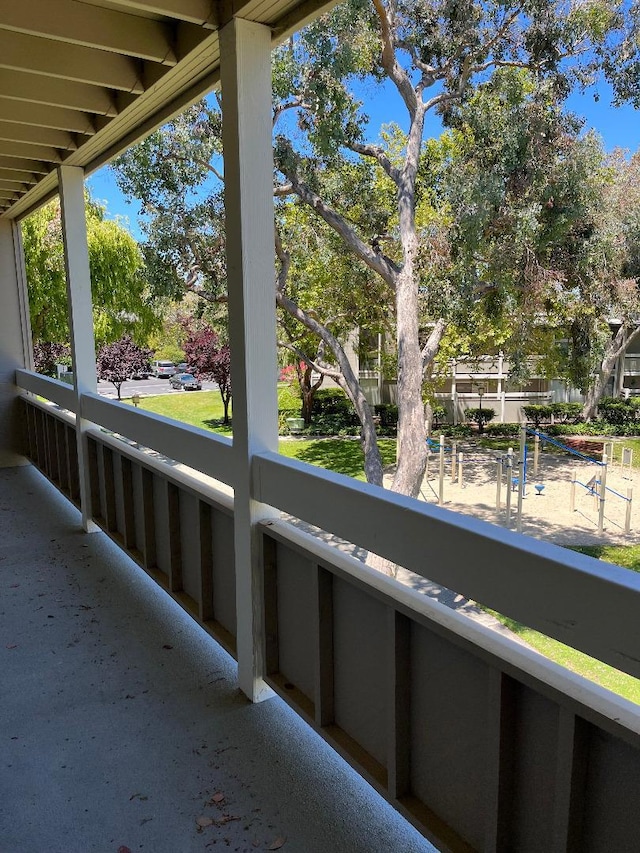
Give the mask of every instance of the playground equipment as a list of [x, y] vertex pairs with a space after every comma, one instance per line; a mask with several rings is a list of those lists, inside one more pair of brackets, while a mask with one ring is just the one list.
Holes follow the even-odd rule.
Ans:
[[[438, 501], [441, 506], [444, 502], [444, 486], [445, 464], [445, 452], [451, 452], [451, 449], [445, 446], [445, 439], [444, 435], [440, 435], [438, 443], [429, 437], [427, 437], [427, 444], [429, 451], [438, 453], [439, 460], [438, 491]], [[455, 443], [453, 449], [452, 458], [455, 458]], [[428, 479], [428, 465], [429, 457], [427, 457], [427, 469], [426, 474]]]
[[612, 466], [616, 462], [615, 455], [616, 449], [620, 448], [620, 453], [619, 464], [621, 476], [626, 479], [632, 479], [633, 455], [633, 448], [626, 447], [618, 444], [612, 441], [604, 443], [603, 452], [607, 454], [607, 458]]
[[[532, 488], [536, 496], [541, 496], [546, 486], [539, 479], [540, 450], [546, 445], [555, 446], [575, 459], [596, 467], [596, 474], [583, 483], [575, 473], [571, 481], [571, 492], [570, 507], [573, 512], [576, 508], [576, 493], [579, 486], [594, 498], [598, 532], [603, 532], [605, 524], [605, 508], [607, 500], [616, 498], [625, 502], [624, 532], [629, 533], [631, 529], [632, 489], [628, 488], [625, 495], [607, 486], [607, 473], [610, 461], [606, 453], [602, 460], [596, 459], [546, 434], [522, 425], [519, 438], [519, 446], [517, 454], [511, 446], [507, 452], [494, 457], [496, 468], [496, 510], [499, 514], [504, 510], [504, 523], [507, 528], [515, 527], [519, 533], [523, 530], [523, 502], [526, 495], [531, 466], [535, 479]], [[444, 483], [447, 466], [446, 453], [450, 453], [450, 469], [451, 483], [463, 488], [465, 465], [480, 461], [486, 464], [492, 458], [488, 453], [468, 454], [458, 450], [459, 445], [454, 442], [447, 448], [443, 434], [438, 441], [427, 439], [430, 455], [438, 454], [438, 490], [429, 484], [440, 505], [444, 504]], [[620, 460], [621, 471], [631, 471], [632, 455], [630, 448], [623, 448]], [[528, 438], [532, 438], [534, 445], [532, 467], [527, 444]]]
[[[629, 486], [626, 496], [607, 486], [607, 476], [610, 459], [607, 451], [613, 452], [615, 446], [613, 442], [605, 442], [602, 460], [597, 460], [570, 447], [536, 430], [527, 429], [527, 433], [532, 434], [535, 440], [534, 461], [534, 474], [537, 469], [537, 451], [540, 441], [547, 442], [592, 465], [597, 466], [597, 473], [586, 483], [581, 482], [575, 473], [571, 481], [570, 504], [571, 512], [575, 511], [576, 489], [578, 485], [594, 497], [598, 518], [597, 528], [599, 533], [603, 532], [604, 528], [607, 493], [626, 502], [624, 531], [627, 535], [631, 529], [631, 517], [633, 490]], [[633, 452], [631, 448], [621, 447], [620, 467], [622, 476], [626, 470], [630, 479], [632, 467]]]

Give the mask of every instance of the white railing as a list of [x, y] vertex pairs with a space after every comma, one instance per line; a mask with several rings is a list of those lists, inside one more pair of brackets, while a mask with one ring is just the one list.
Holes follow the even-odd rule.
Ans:
[[[640, 830], [633, 799], [640, 780], [640, 714], [635, 706], [419, 593], [420, 578], [428, 578], [635, 676], [640, 676], [640, 578], [633, 572], [479, 521], [269, 452], [253, 456], [252, 493], [254, 499], [330, 533], [313, 536], [276, 517], [260, 523], [262, 596], [252, 607], [263, 615], [266, 682], [429, 837], [449, 850], [584, 849], [585, 838], [604, 837], [617, 849], [628, 849]], [[233, 655], [237, 649], [233, 498], [196, 473], [180, 470], [144, 449], [151, 449], [233, 486], [233, 448], [229, 440], [92, 395], [82, 395], [81, 415], [97, 425], [86, 430], [93, 519]], [[75, 427], [53, 407], [27, 397], [30, 454], [57, 484], [70, 471]], [[331, 537], [338, 536], [415, 572], [417, 589], [374, 571], [338, 549]], [[44, 396], [60, 393], [57, 382], [20, 371], [21, 387]]]

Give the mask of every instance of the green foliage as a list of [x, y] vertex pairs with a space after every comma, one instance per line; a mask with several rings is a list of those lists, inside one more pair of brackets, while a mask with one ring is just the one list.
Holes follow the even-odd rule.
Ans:
[[446, 437], [455, 438], [470, 438], [473, 434], [473, 430], [471, 426], [467, 424], [460, 424], [456, 425], [448, 424], [444, 424], [439, 428], [441, 433]]
[[528, 421], [533, 423], [536, 429], [540, 426], [541, 423], [550, 421], [552, 416], [553, 411], [551, 405], [533, 404], [521, 407]]
[[592, 421], [587, 423], [567, 424], [558, 424], [550, 425], [545, 431], [552, 436], [607, 436], [631, 434], [640, 434], [640, 428], [637, 433], [633, 432], [627, 433], [624, 427], [608, 424], [602, 421]]
[[468, 408], [465, 408], [464, 413], [465, 418], [470, 421], [477, 424], [480, 432], [482, 432], [486, 424], [494, 418], [495, 414], [495, 410], [490, 408], [482, 407], [472, 407]]
[[[134, 239], [119, 222], [105, 219], [103, 208], [87, 197], [86, 217], [93, 306], [94, 331], [97, 348], [128, 333], [140, 344], [158, 324], [158, 318], [147, 292], [142, 255]], [[55, 201], [41, 208], [23, 221], [22, 226], [33, 341], [65, 343], [69, 340], [65, 268], [59, 202]]]
[[561, 422], [576, 423], [581, 420], [582, 404], [577, 402], [555, 402], [550, 404], [551, 412], [556, 423]]
[[486, 427], [486, 433], [488, 437], [494, 436], [517, 437], [520, 433], [521, 425], [518, 423], [499, 423], [495, 424], [488, 424]]
[[278, 406], [279, 410], [289, 410], [293, 411], [297, 410], [299, 415], [301, 401], [299, 391], [295, 385], [278, 385]]
[[638, 415], [638, 407], [634, 405], [630, 405], [627, 401], [623, 401], [617, 398], [608, 397], [601, 399], [598, 405], [598, 409], [600, 417], [605, 423], [617, 425], [629, 424], [636, 420]]
[[375, 404], [374, 409], [375, 415], [380, 418], [380, 425], [384, 430], [389, 429], [396, 430], [398, 421], [398, 409], [397, 405], [391, 404]]
[[183, 350], [175, 345], [170, 343], [154, 348], [155, 360], [163, 360], [172, 361], [175, 365], [184, 362], [185, 358], [185, 354]]

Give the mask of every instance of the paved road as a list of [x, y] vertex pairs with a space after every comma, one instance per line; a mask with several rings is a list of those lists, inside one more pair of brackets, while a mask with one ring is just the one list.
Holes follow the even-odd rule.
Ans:
[[[130, 397], [134, 394], [139, 394], [141, 397], [146, 396], [153, 396], [167, 394], [178, 394], [187, 393], [180, 390], [172, 389], [167, 378], [151, 378], [144, 380], [130, 380], [124, 383], [121, 388], [121, 394], [122, 398]], [[98, 393], [106, 397], [113, 399], [117, 399], [117, 392], [115, 387], [112, 383], [101, 380], [98, 383]], [[203, 390], [217, 390], [218, 386], [215, 382], [202, 382]], [[190, 393], [199, 393], [197, 392], [187, 392]]]

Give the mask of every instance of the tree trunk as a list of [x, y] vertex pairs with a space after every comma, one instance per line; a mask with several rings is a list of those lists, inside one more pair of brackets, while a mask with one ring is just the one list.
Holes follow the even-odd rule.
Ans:
[[229, 417], [228, 412], [229, 406], [231, 399], [231, 394], [225, 394], [221, 392], [221, 396], [223, 404], [224, 414], [223, 419], [223, 423], [227, 426], [229, 423]]
[[423, 371], [423, 362], [419, 339], [418, 314], [418, 292], [414, 276], [413, 257], [408, 257], [404, 267], [397, 280], [396, 293], [398, 367], [397, 384], [398, 426], [397, 443], [397, 465], [391, 488], [395, 492], [417, 498], [423, 481], [427, 456], [426, 435], [422, 397]]
[[330, 372], [327, 368], [326, 373], [334, 379], [354, 405], [356, 413], [361, 423], [361, 439], [364, 457], [364, 467], [367, 483], [383, 486], [383, 469], [372, 412], [342, 345], [328, 329], [308, 314], [283, 293], [281, 289], [277, 289], [276, 294], [277, 304], [289, 313], [292, 317], [300, 322], [310, 331], [318, 336], [332, 352], [339, 368]]
[[312, 369], [308, 364], [299, 379], [302, 402], [301, 411], [301, 416], [304, 420], [305, 426], [309, 426], [312, 418], [314, 401], [316, 392], [320, 387], [324, 378], [321, 374], [319, 381], [311, 383]]
[[596, 377], [593, 383], [586, 391], [582, 414], [584, 420], [589, 421], [595, 416], [598, 404], [618, 358], [626, 351], [628, 347], [640, 334], [640, 326], [630, 329], [623, 324], [607, 346]]

